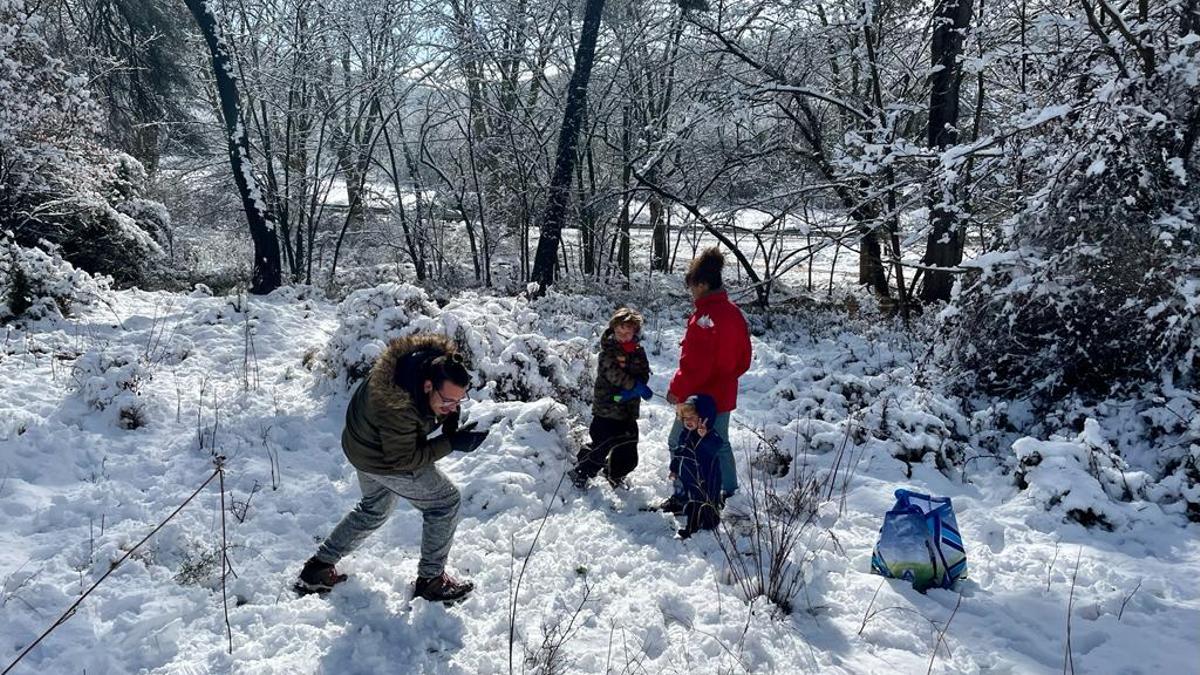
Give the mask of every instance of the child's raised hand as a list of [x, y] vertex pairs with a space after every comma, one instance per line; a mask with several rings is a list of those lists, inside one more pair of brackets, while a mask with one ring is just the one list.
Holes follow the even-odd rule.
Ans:
[[701, 420], [698, 425], [696, 429], [697, 434], [702, 438], [703, 438], [707, 435], [708, 431], [705, 421]]
[[668, 478], [671, 480], [675, 480], [677, 477], [676, 473], [672, 471], [673, 472], [669, 472]]

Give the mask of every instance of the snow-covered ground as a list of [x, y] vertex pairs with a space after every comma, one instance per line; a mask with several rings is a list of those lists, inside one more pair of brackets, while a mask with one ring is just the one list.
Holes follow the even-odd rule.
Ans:
[[[554, 296], [537, 302], [467, 295], [439, 306], [396, 288], [336, 304], [292, 289], [253, 299], [124, 291], [68, 320], [7, 329], [0, 360], [0, 666], [6, 666], [94, 581], [213, 473], [213, 453], [226, 455], [232, 655], [228, 654], [220, 587], [220, 495], [214, 483], [121, 567], [12, 672], [17, 673], [503, 673], [510, 672], [547, 672], [548, 646], [559, 648], [554, 672], [619, 673], [904, 673], [933, 672], [1061, 673], [1068, 654], [1076, 673], [1189, 673], [1200, 667], [1200, 529], [1177, 510], [1142, 501], [1103, 504], [1113, 531], [1067, 522], [1052, 492], [1058, 479], [1095, 492], [1070, 461], [1071, 440], [1022, 442], [1052, 458], [1027, 476], [1031, 489], [1020, 492], [990, 453], [1012, 454], [1010, 443], [988, 449], [946, 439], [969, 436], [978, 423], [913, 381], [924, 346], [884, 325], [857, 331], [784, 316], [758, 337], [732, 434], [746, 485], [759, 433], [795, 455], [790, 475], [840, 471], [841, 478], [793, 554], [806, 567], [793, 612], [784, 616], [762, 597], [744, 602], [716, 540], [704, 533], [682, 543], [667, 515], [638, 509], [667, 495], [665, 440], [673, 412], [657, 397], [643, 409], [641, 463], [627, 493], [596, 486], [581, 494], [562, 481], [584, 425], [572, 396], [588, 387], [589, 351], [611, 306], [599, 299]], [[482, 449], [440, 462], [465, 496], [451, 567], [478, 584], [469, 600], [452, 608], [409, 600], [419, 544], [420, 518], [407, 506], [341, 566], [352, 578], [327, 597], [295, 597], [288, 589], [302, 562], [358, 498], [358, 487], [338, 445], [347, 398], [343, 370], [367, 361], [379, 345], [369, 338], [419, 325], [456, 327], [498, 382], [476, 391], [465, 413], [493, 430]], [[869, 573], [871, 552], [884, 514], [899, 486], [954, 498], [971, 572], [958, 589], [923, 593]], [[653, 388], [662, 392], [674, 366], [686, 305], [664, 301], [648, 311]], [[730, 526], [744, 532], [752, 498], [746, 489], [729, 504]], [[936, 469], [937, 458], [952, 452], [971, 458], [963, 471]], [[382, 300], [408, 297], [408, 306], [395, 310]], [[513, 579], [523, 571], [513, 613]]]

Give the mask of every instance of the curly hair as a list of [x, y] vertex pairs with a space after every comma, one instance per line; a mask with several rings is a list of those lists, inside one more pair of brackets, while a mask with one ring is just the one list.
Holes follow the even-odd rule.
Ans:
[[691, 261], [684, 281], [689, 288], [703, 283], [708, 285], [709, 290], [717, 290], [723, 288], [722, 272], [725, 262], [724, 255], [719, 248], [714, 246], [706, 249]]
[[615, 330], [615, 328], [621, 325], [628, 324], [633, 324], [639, 333], [644, 325], [643, 316], [634, 309], [623, 307], [616, 310], [609, 321], [608, 327]]

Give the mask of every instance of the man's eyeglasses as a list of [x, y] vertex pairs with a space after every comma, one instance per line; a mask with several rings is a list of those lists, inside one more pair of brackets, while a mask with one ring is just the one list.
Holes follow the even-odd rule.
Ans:
[[469, 396], [464, 395], [461, 399], [454, 399], [446, 396], [439, 390], [435, 389], [433, 393], [436, 395], [439, 400], [441, 405], [452, 405], [456, 406], [470, 399]]

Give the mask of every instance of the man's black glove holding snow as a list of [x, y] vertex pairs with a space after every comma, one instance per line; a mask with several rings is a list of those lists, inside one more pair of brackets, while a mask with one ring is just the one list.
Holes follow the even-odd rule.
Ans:
[[480, 446], [488, 436], [488, 431], [475, 431], [478, 422], [471, 422], [459, 428], [449, 436], [451, 446], [454, 451], [466, 453], [472, 452]]

